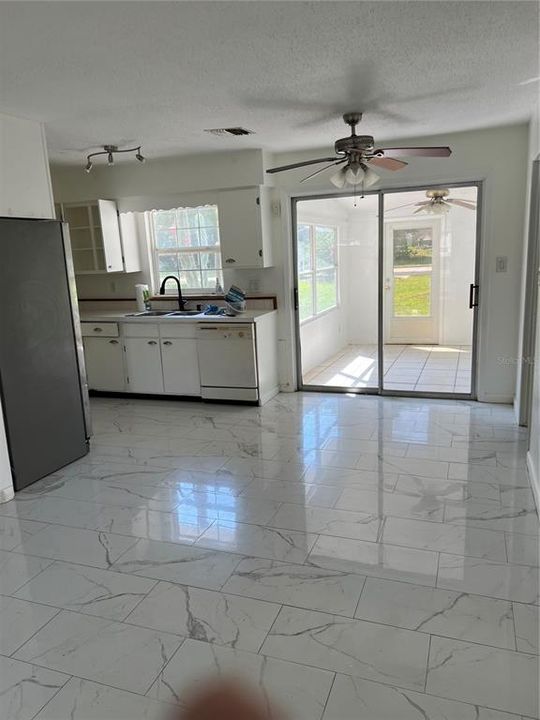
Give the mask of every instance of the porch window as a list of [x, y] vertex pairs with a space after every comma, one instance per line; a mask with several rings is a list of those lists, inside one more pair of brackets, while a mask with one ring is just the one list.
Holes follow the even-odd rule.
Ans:
[[338, 306], [338, 232], [336, 227], [307, 223], [298, 223], [297, 229], [298, 278], [299, 284], [298, 290], [300, 319], [302, 322], [316, 317]]

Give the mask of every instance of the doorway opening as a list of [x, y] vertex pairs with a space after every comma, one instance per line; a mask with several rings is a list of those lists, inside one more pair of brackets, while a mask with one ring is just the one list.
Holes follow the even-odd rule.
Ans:
[[298, 366], [301, 387], [306, 389], [398, 394], [475, 397], [475, 346], [478, 291], [478, 224], [479, 184], [470, 183], [442, 188], [432, 186], [407, 190], [374, 192], [361, 197], [348, 194], [293, 199], [294, 250], [297, 298]]

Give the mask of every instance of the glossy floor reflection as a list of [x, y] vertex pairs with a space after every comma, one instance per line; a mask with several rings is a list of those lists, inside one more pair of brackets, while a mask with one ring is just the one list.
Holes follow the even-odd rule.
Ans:
[[295, 720], [519, 720], [538, 717], [538, 648], [539, 580], [538, 519], [526, 471], [526, 432], [514, 425], [510, 407], [464, 402], [297, 393], [281, 395], [262, 408], [169, 401], [93, 399], [94, 436], [90, 454], [0, 505], [0, 717], [21, 720], [165, 720], [169, 703], [181, 703], [188, 688], [217, 670], [250, 678]]

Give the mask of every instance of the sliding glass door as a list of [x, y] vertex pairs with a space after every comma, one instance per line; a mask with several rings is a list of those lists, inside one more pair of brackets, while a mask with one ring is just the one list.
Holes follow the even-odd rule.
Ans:
[[477, 292], [475, 279], [478, 189], [475, 185], [451, 188], [433, 188], [384, 194], [384, 237], [385, 281], [383, 298], [384, 334], [384, 352], [388, 362], [382, 387], [387, 390], [435, 394], [472, 394], [472, 361], [475, 303]]
[[429, 187], [411, 190], [374, 192], [361, 197], [350, 195], [298, 198], [293, 201], [295, 274], [297, 296], [298, 364], [300, 386], [309, 389], [398, 394], [460, 395], [472, 396], [474, 392], [474, 330], [478, 295], [477, 266], [479, 185], [471, 184], [445, 188]]

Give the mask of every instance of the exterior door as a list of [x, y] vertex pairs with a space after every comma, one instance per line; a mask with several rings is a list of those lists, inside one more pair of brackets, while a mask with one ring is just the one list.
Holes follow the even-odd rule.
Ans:
[[390, 344], [436, 344], [439, 340], [440, 231], [440, 221], [434, 218], [414, 220], [385, 222], [385, 268], [384, 293], [385, 297], [384, 342]]

